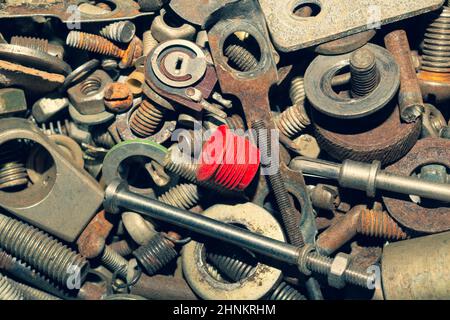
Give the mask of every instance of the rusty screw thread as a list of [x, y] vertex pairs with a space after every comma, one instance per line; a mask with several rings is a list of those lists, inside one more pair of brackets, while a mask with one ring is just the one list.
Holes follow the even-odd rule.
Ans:
[[84, 281], [89, 268], [89, 263], [80, 255], [76, 253], [55, 239], [38, 229], [4, 215], [0, 215], [0, 246], [17, 258], [22, 260], [38, 271], [43, 273], [51, 279], [66, 287], [68, 279], [73, 275], [68, 271], [75, 267], [80, 273], [81, 280]]
[[[208, 260], [212, 263], [213, 267], [224, 274], [233, 281], [236, 282], [240, 281], [250, 276], [254, 268], [251, 264], [246, 262], [242, 257], [232, 257], [227, 255], [215, 253], [208, 253]], [[285, 282], [282, 281], [274, 288], [267, 300], [307, 300], [302, 294]], [[214, 273], [212, 276], [216, 276]]]
[[392, 55], [399, 66], [400, 72], [400, 81], [399, 102], [400, 114], [403, 121], [410, 122], [414, 121], [421, 116], [424, 111], [423, 100], [421, 91], [415, 68], [411, 56], [410, 48], [406, 32], [403, 30], [395, 30], [384, 37], [386, 47]]
[[239, 71], [249, 71], [257, 67], [258, 61], [254, 55], [247, 49], [243, 45], [236, 43], [234, 43], [227, 46], [225, 50], [225, 55], [229, 60], [232, 65], [236, 66]]
[[110, 41], [105, 38], [101, 36], [86, 33], [77, 31], [71, 31], [68, 35], [66, 41], [67, 45], [75, 48], [92, 52], [104, 55], [112, 56], [118, 58], [123, 58], [125, 55], [125, 51], [121, 49]]
[[193, 184], [180, 184], [173, 187], [166, 192], [162, 195], [158, 197], [158, 200], [164, 203], [180, 208], [186, 209], [186, 210], [191, 208], [197, 204], [199, 200], [199, 194], [197, 185]]
[[134, 133], [138, 136], [144, 138], [151, 136], [155, 132], [162, 122], [164, 118], [164, 109], [156, 104], [154, 104], [147, 99], [144, 99], [136, 110], [134, 110], [130, 118], [129, 126]]
[[378, 84], [379, 80], [379, 75], [378, 70], [376, 64], [376, 60], [375, 56], [372, 51], [363, 48], [359, 49], [353, 53], [350, 59], [351, 89], [351, 94], [353, 98], [363, 97], [367, 95], [373, 91]]
[[379, 237], [391, 240], [399, 240], [406, 239], [408, 236], [401, 228], [389, 215], [389, 214], [383, 211], [378, 211], [366, 209], [363, 209], [360, 214], [358, 223], [357, 228], [357, 232], [367, 236]]
[[450, 28], [450, 8], [447, 3], [442, 9], [438, 17], [433, 20], [427, 28], [424, 36], [424, 40], [421, 70], [432, 72], [445, 73], [450, 73], [450, 50], [448, 45], [450, 41], [450, 35], [448, 31]]
[[148, 275], [153, 275], [155, 274], [170, 262], [177, 257], [178, 253], [174, 248], [174, 243], [159, 233], [150, 239], [149, 243], [145, 245], [141, 246], [133, 252], [134, 256], [140, 264], [146, 271]]
[[[285, 227], [290, 243], [299, 247], [303, 247], [304, 243], [303, 236], [299, 228], [298, 215], [291, 201], [282, 177], [278, 169], [276, 174], [268, 175], [269, 184], [271, 185], [275, 199], [282, 217], [284, 227]], [[271, 159], [271, 139], [267, 129], [263, 121], [259, 120], [252, 123], [252, 128], [256, 130], [259, 149], [260, 149], [261, 157], [267, 157], [267, 159]], [[261, 161], [261, 163], [265, 163], [265, 161]]]
[[0, 273], [0, 300], [24, 300], [24, 297], [21, 291], [17, 288], [5, 277]]

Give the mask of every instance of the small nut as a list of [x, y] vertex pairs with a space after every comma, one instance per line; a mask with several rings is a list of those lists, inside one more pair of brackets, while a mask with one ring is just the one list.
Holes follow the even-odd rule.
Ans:
[[104, 103], [106, 108], [110, 111], [115, 113], [119, 113], [127, 111], [132, 106], [133, 102], [133, 95], [129, 87], [125, 83], [113, 82], [115, 83], [110, 83], [105, 87], [104, 98]]
[[331, 265], [330, 271], [328, 275], [328, 284], [332, 287], [339, 289], [343, 288], [346, 284], [344, 275], [346, 270], [350, 263], [350, 259], [349, 255], [342, 253], [338, 253], [335, 257]]

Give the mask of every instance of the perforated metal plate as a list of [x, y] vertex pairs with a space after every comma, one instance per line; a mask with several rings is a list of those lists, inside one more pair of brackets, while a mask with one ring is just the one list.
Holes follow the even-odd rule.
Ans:
[[[274, 44], [279, 50], [287, 52], [309, 47], [346, 36], [371, 29], [378, 28], [382, 25], [397, 21], [438, 9], [445, 2], [441, 0], [326, 0], [290, 0], [286, 1], [274, 0], [259, 0], [260, 4], [265, 15]], [[313, 4], [321, 9], [315, 17], [300, 17], [295, 15], [294, 10], [304, 4]]]

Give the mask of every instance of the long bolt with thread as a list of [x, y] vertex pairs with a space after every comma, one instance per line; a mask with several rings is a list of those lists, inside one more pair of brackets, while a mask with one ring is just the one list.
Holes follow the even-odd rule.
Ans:
[[43, 273], [59, 284], [66, 286], [69, 279], [73, 275], [67, 271], [76, 268], [79, 272], [81, 281], [84, 281], [89, 268], [89, 264], [85, 258], [70, 249], [44, 232], [34, 227], [9, 217], [0, 214], [0, 247], [14, 256], [22, 260], [38, 271]]

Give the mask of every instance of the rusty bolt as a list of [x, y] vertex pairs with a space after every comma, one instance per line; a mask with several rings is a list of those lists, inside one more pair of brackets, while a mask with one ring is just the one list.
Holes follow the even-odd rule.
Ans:
[[107, 109], [112, 112], [117, 113], [121, 113], [126, 111], [132, 106], [133, 102], [133, 95], [131, 91], [127, 85], [123, 83], [115, 82], [109, 84], [105, 87], [104, 98], [104, 102]]

